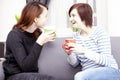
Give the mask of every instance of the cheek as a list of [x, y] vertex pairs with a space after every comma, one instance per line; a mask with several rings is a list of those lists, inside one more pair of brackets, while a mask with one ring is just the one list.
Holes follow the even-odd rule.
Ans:
[[39, 21], [40, 24], [43, 24], [47, 21], [45, 20], [47, 19], [43, 18], [40, 20]]
[[41, 26], [44, 26], [46, 24], [47, 20], [45, 17], [44, 19], [42, 19], [40, 23], [41, 23]]
[[45, 17], [40, 17], [42, 18], [38, 20], [37, 25], [39, 27], [41, 27], [45, 25], [47, 21], [47, 18]]
[[42, 27], [43, 23], [40, 19], [36, 24], [36, 25], [38, 28]]
[[83, 25], [83, 23], [79, 18], [77, 23], [81, 26]]
[[47, 22], [47, 18], [45, 17], [44, 19], [44, 23], [46, 23]]

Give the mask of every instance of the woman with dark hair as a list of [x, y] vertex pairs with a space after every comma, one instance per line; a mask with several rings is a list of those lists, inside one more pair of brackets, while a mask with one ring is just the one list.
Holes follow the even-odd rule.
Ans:
[[[75, 74], [74, 79], [75, 80], [120, 80], [120, 74], [118, 70], [118, 66], [116, 62], [111, 53], [111, 49], [110, 38], [103, 28], [99, 26], [96, 26], [96, 27], [92, 25], [93, 21], [93, 13], [91, 8], [89, 4], [85, 3], [76, 3], [69, 9], [69, 13], [71, 24], [72, 22], [72, 27], [77, 29], [77, 33], [76, 31], [73, 35], [73, 39], [77, 40], [76, 41], [76, 43], [65, 43], [63, 48], [68, 55], [68, 61], [71, 65], [75, 67], [76, 66], [79, 64], [83, 65], [82, 66], [82, 71], [79, 72]], [[69, 50], [65, 48], [70, 48]]]
[[48, 8], [44, 5], [38, 2], [29, 2], [24, 8], [22, 12], [21, 17], [18, 21], [16, 25], [14, 25], [13, 29], [10, 31], [7, 37], [6, 44], [6, 52], [5, 56], [6, 60], [4, 61], [3, 65], [5, 76], [5, 80], [53, 80], [51, 76], [43, 75], [39, 74], [38, 71], [38, 59], [40, 55], [42, 48], [43, 45], [48, 42], [54, 40], [55, 36], [54, 32], [52, 32], [44, 33], [43, 28], [44, 24], [45, 25], [47, 18], [47, 14]]

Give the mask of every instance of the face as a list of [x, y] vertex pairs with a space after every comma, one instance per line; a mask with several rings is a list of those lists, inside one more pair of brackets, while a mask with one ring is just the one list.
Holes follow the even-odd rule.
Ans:
[[48, 12], [46, 8], [43, 7], [43, 12], [38, 16], [40, 17], [35, 18], [35, 22], [37, 27], [40, 28], [41, 28], [46, 24], [47, 18], [47, 12]]
[[81, 19], [76, 9], [73, 9], [70, 13], [70, 22], [72, 23], [72, 27], [75, 28], [84, 29], [84, 25], [85, 26], [83, 21], [81, 21]]

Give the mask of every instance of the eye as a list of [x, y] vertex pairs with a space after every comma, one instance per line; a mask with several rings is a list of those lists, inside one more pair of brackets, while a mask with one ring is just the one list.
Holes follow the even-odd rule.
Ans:
[[71, 17], [75, 17], [77, 15], [73, 14], [72, 13]]

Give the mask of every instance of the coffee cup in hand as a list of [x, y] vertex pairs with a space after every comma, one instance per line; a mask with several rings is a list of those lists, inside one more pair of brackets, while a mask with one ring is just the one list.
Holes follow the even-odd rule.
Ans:
[[73, 47], [71, 46], [68, 47], [67, 44], [70, 43], [76, 43], [76, 40], [74, 39], [66, 39], [62, 46], [62, 48], [66, 49], [64, 50], [69, 50], [69, 49]]
[[50, 33], [50, 36], [52, 34], [53, 35], [54, 33], [54, 37], [53, 42], [56, 38], [56, 31], [52, 29], [44, 29], [44, 33]]

